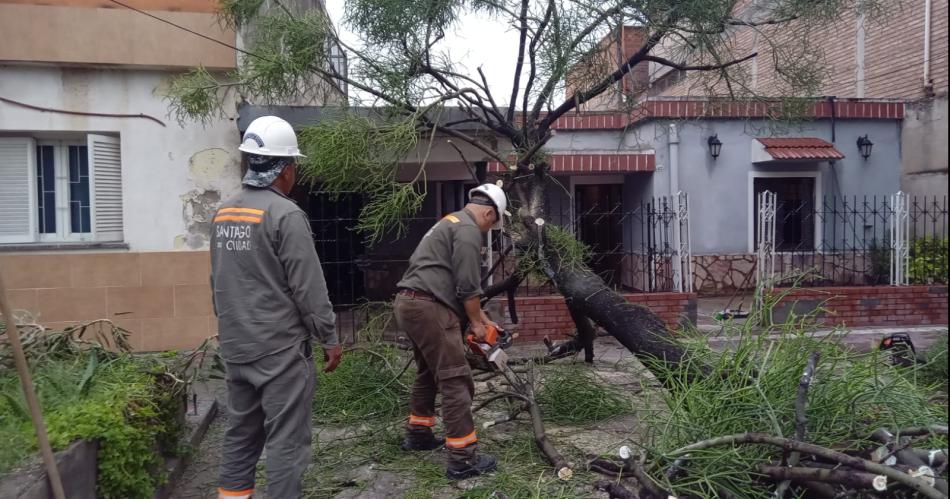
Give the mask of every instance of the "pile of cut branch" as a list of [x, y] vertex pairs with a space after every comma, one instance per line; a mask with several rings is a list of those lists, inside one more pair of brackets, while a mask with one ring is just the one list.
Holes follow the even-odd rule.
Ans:
[[[854, 497], [886, 495], [890, 497], [947, 497], [947, 411], [942, 398], [919, 378], [918, 368], [895, 367], [884, 352], [856, 353], [842, 347], [831, 338], [817, 339], [790, 328], [775, 337], [748, 334], [739, 338], [735, 349], [718, 355], [700, 346], [688, 347], [689, 361], [668, 369], [669, 389], [665, 392], [666, 404], [649, 417], [653, 438], [620, 448], [620, 458], [594, 457], [587, 467], [614, 479], [597, 484], [613, 497], [808, 497]], [[694, 376], [700, 366], [708, 376]]]
[[[814, 328], [802, 317], [758, 335], [740, 327], [733, 347], [725, 352], [714, 352], [701, 340], [680, 342], [686, 354], [679, 364], [656, 362], [649, 366], [664, 379], [663, 403], [652, 412], [639, 414], [651, 429], [649, 438], [627, 443], [618, 454], [615, 448], [600, 456], [591, 456], [586, 469], [612, 478], [595, 484], [612, 497], [851, 497], [947, 497], [947, 406], [941, 389], [927, 373], [931, 365], [900, 366], [885, 351], [856, 352], [842, 344], [843, 336], [814, 337], [805, 333]], [[564, 458], [546, 433], [536, 391], [551, 388], [535, 381], [533, 365], [562, 357], [559, 346], [549, 345], [549, 355], [530, 359], [512, 359], [513, 372], [479, 374], [475, 379], [488, 380], [493, 394], [477, 410], [498, 399], [509, 399], [508, 412], [485, 426], [511, 422], [524, 412], [529, 414], [538, 448], [564, 480], [580, 467]]]

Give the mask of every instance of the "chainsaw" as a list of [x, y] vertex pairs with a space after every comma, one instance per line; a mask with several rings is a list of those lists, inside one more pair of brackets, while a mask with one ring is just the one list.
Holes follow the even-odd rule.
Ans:
[[508, 356], [504, 349], [508, 348], [512, 343], [513, 338], [512, 334], [505, 330], [496, 328], [492, 326], [486, 326], [486, 335], [484, 340], [479, 341], [473, 333], [466, 334], [466, 341], [471, 351], [478, 358], [484, 358], [491, 365], [500, 371], [504, 371], [507, 367]]

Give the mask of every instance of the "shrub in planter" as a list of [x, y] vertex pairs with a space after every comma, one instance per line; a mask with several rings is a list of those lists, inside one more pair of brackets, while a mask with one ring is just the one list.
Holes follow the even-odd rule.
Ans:
[[948, 238], [921, 237], [914, 240], [910, 248], [909, 274], [912, 284], [948, 284]]
[[[73, 338], [48, 333], [28, 351], [33, 369], [34, 384], [44, 412], [49, 437], [55, 450], [64, 449], [77, 439], [99, 440], [97, 495], [102, 498], [151, 498], [157, 486], [164, 481], [160, 468], [163, 454], [174, 453], [183, 428], [185, 382], [180, 381], [174, 359], [118, 353], [97, 346], [74, 349]], [[14, 466], [37, 448], [16, 375], [11, 371], [0, 372], [0, 446], [0, 473]]]

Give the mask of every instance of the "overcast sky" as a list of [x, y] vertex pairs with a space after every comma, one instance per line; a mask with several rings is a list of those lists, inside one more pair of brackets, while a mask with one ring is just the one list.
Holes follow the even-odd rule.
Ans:
[[[510, 97], [518, 40], [516, 30], [480, 16], [471, 15], [461, 26], [452, 32], [447, 33], [440, 46], [448, 51], [458, 64], [468, 69], [470, 75], [477, 78], [476, 68], [481, 65], [488, 80], [491, 91], [496, 101], [508, 101]], [[344, 26], [343, 20], [345, 0], [325, 0], [327, 10], [343, 41], [349, 45], [361, 48], [358, 38]], [[497, 102], [501, 106], [508, 105]]]

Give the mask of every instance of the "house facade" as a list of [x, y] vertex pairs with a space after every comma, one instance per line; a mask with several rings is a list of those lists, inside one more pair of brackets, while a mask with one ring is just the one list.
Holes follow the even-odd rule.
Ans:
[[[162, 91], [172, 76], [200, 65], [212, 73], [225, 73], [236, 68], [241, 35], [219, 24], [216, 0], [48, 0], [0, 2], [0, 267], [14, 307], [32, 312], [46, 327], [59, 328], [79, 322], [108, 319], [132, 332], [132, 346], [146, 350], [193, 347], [217, 330], [210, 301], [208, 243], [212, 215], [220, 202], [240, 188], [241, 173], [236, 99], [224, 105], [224, 114], [203, 123], [179, 123], [171, 115]], [[321, 2], [292, 2], [293, 8], [322, 8]]]

